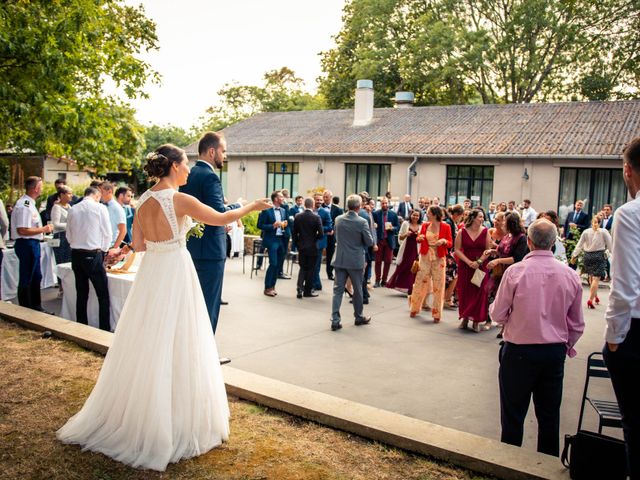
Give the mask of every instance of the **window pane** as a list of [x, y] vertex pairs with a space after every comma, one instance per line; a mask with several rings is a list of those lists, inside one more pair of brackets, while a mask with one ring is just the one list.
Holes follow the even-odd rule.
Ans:
[[390, 190], [390, 165], [381, 165], [380, 167], [381, 169], [380, 178], [382, 194], [386, 193], [386, 191]]
[[357, 165], [353, 164], [346, 164], [345, 167], [345, 193], [347, 196], [353, 193], [359, 193], [359, 190], [357, 190], [356, 182], [357, 172]]
[[487, 179], [493, 180], [493, 177], [494, 167], [490, 166], [486, 167], [484, 167], [484, 177], [485, 181]]
[[457, 177], [458, 175], [458, 167], [456, 166], [448, 166], [447, 169], [447, 174], [448, 178]]
[[271, 193], [274, 189], [274, 174], [272, 173], [268, 173], [267, 178], [266, 196], [270, 196]]
[[560, 178], [560, 195], [558, 209], [559, 221], [563, 225], [569, 212], [573, 211], [573, 206], [575, 202], [575, 190], [577, 173], [577, 169], [572, 169], [562, 168]]
[[357, 192], [366, 191], [371, 195], [373, 194], [368, 190], [367, 179], [367, 165], [357, 165], [357, 177], [356, 186]]
[[383, 189], [380, 179], [380, 165], [369, 165], [369, 179], [368, 190], [371, 195], [375, 198], [379, 196], [384, 195], [385, 191]]
[[456, 188], [457, 184], [457, 179], [448, 179], [446, 186], [446, 194], [445, 201], [446, 205], [452, 205], [456, 203], [457, 196], [457, 192]]
[[593, 201], [592, 205], [594, 209], [593, 214], [600, 210], [604, 204], [608, 203], [609, 193], [609, 183], [611, 172], [610, 170], [595, 170], [593, 173], [594, 180], [593, 191]]
[[470, 167], [466, 166], [462, 167], [463, 166], [459, 167], [459, 177], [462, 178], [466, 178], [470, 177], [471, 170]]
[[474, 180], [472, 184], [472, 188], [470, 194], [470, 198], [472, 202], [473, 207], [477, 206], [481, 204], [482, 184], [482, 180]]
[[611, 171], [611, 189], [609, 197], [609, 201], [615, 209], [624, 204], [627, 198], [627, 190], [623, 180], [623, 174], [622, 169], [616, 169]]
[[483, 207], [488, 208], [488, 207], [492, 200], [493, 186], [493, 181], [489, 180], [485, 180], [483, 183], [481, 203]]
[[[460, 179], [458, 182], [457, 198], [457, 202], [455, 203], [459, 203], [462, 204], [464, 201], [469, 195], [469, 181], [465, 179]], [[463, 168], [467, 168], [469, 167], [465, 167]]]
[[299, 193], [298, 192], [299, 187], [298, 183], [299, 177], [297, 173], [293, 175], [292, 176], [292, 182], [290, 191], [291, 197], [291, 198], [295, 198]]
[[585, 202], [584, 209], [587, 212], [589, 212], [591, 208], [592, 200], [590, 197], [591, 171], [587, 169], [579, 169], [577, 176], [577, 183], [576, 200], [579, 199], [583, 200]]
[[482, 175], [483, 169], [482, 167], [472, 167], [472, 174], [474, 179], [482, 179]]

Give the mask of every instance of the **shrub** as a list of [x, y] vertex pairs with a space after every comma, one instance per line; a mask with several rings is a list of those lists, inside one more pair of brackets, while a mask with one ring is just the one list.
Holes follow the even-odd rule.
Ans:
[[257, 225], [258, 215], [259, 217], [259, 212], [253, 211], [241, 219], [245, 229], [244, 231], [245, 235], [260, 235], [261, 232]]

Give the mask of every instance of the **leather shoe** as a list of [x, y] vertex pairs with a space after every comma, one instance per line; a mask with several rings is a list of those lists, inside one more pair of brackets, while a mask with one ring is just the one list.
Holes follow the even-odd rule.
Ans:
[[231, 361], [232, 360], [226, 357], [220, 357], [219, 360], [220, 365], [224, 365], [230, 363]]
[[229, 303], [229, 302], [222, 300], [221, 300], [220, 304], [223, 305], [228, 305]]
[[371, 317], [362, 317], [355, 319], [355, 322], [354, 322], [356, 326], [366, 325], [370, 323], [371, 319]]
[[282, 275], [278, 275], [278, 279], [287, 280], [291, 279], [291, 277], [285, 274], [280, 274]]
[[303, 297], [303, 292], [301, 290], [297, 290], [297, 295], [296, 295], [298, 299], [304, 298]]
[[332, 280], [331, 281], [335, 280], [335, 279], [334, 275], [328, 275], [328, 280]]
[[376, 288], [379, 288], [381, 285], [380, 281], [375, 281], [374, 286], [372, 287]]
[[332, 323], [331, 325], [331, 329], [332, 331], [336, 331], [342, 328], [342, 327], [341, 323]]
[[276, 295], [276, 293], [274, 289], [265, 289], [264, 291], [264, 295], [272, 297], [275, 297]]
[[312, 292], [308, 294], [304, 294], [303, 296], [307, 298], [312, 298], [317, 297], [320, 295], [317, 293], [312, 291]]
[[364, 298], [363, 300], [363, 304], [366, 305], [370, 304], [369, 303], [369, 299], [368, 298]]

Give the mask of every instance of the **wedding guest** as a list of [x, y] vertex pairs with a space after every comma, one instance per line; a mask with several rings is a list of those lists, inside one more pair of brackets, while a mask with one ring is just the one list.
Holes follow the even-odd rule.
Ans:
[[311, 197], [304, 200], [304, 208], [303, 212], [297, 214], [294, 221], [292, 238], [298, 249], [299, 256], [298, 261], [300, 268], [297, 283], [297, 298], [310, 297], [317, 297], [319, 294], [312, 292], [313, 282], [313, 276], [318, 254], [317, 241], [323, 236], [322, 223], [320, 217], [313, 212], [314, 201]]
[[583, 211], [584, 203], [581, 199], [575, 202], [574, 210], [567, 215], [564, 225], [563, 233], [565, 239], [572, 239], [573, 236], [571, 232], [571, 228], [576, 228], [579, 230], [580, 234], [589, 227], [589, 222], [588, 215]]
[[[288, 220], [291, 226], [292, 233], [295, 225], [295, 217], [298, 213], [302, 213], [305, 209], [304, 204], [304, 197], [300, 195], [297, 195], [294, 200], [294, 204], [289, 208], [288, 213], [289, 215]], [[292, 234], [291, 245], [291, 252], [294, 253], [298, 251], [297, 245], [295, 239]]]
[[[505, 234], [495, 248], [489, 249], [484, 252], [487, 258], [492, 257], [494, 258], [487, 263], [486, 267], [489, 273], [489, 279], [487, 280], [486, 291], [489, 299], [489, 303], [492, 303], [500, 284], [503, 275], [507, 268], [515, 263], [521, 262], [528, 252], [526, 234], [519, 215], [516, 211], [505, 215], [503, 219]], [[484, 328], [489, 330], [492, 320], [488, 318]], [[496, 338], [502, 338], [503, 333], [501, 329]]]
[[528, 199], [524, 199], [523, 202], [522, 218], [524, 225], [525, 230], [536, 220], [537, 214], [536, 210], [531, 206], [531, 201]]
[[580, 279], [573, 270], [554, 259], [550, 250], [554, 243], [557, 233], [555, 226], [540, 218], [529, 227], [528, 247], [532, 250], [523, 261], [509, 268], [505, 273], [490, 311], [493, 320], [504, 325], [504, 342], [500, 350], [499, 383], [502, 433], [501, 442], [518, 446], [522, 445], [525, 418], [532, 397], [538, 424], [538, 451], [550, 455], [559, 456], [559, 431], [565, 356], [574, 357], [576, 353], [574, 347], [584, 331], [584, 320], [580, 305], [582, 290]]
[[110, 182], [106, 181], [100, 184], [101, 200], [102, 204], [106, 206], [111, 225], [112, 237], [112, 248], [119, 248], [127, 233], [125, 213], [120, 204], [114, 199], [114, 187]]
[[493, 243], [493, 246], [496, 247], [500, 242], [507, 234], [505, 222], [505, 213], [501, 211], [495, 213], [493, 221], [493, 227], [489, 228], [489, 234]]
[[[54, 181], [55, 192], [47, 197], [46, 202], [45, 210], [41, 214], [44, 225], [51, 220], [51, 214], [53, 206], [58, 200], [61, 187], [66, 187], [66, 179], [59, 178]], [[72, 194], [72, 198], [70, 204], [71, 205], [75, 204], [79, 199], [78, 197]]]
[[357, 195], [350, 195], [347, 199], [347, 212], [337, 218], [335, 227], [336, 239], [336, 254], [333, 263], [336, 278], [334, 284], [333, 293], [331, 323], [331, 330], [335, 331], [342, 328], [341, 322], [340, 307], [347, 277], [350, 278], [353, 286], [353, 307], [356, 327], [370, 323], [371, 318], [363, 315], [362, 293], [357, 286], [362, 285], [365, 262], [365, 249], [374, 244], [367, 222], [358, 215], [361, 205], [361, 198]]
[[[338, 206], [333, 200], [333, 193], [329, 190], [325, 190], [323, 193], [323, 203], [322, 207], [329, 212], [332, 223], [335, 226], [335, 219], [344, 213], [343, 209]], [[334, 280], [333, 269], [331, 263], [335, 250], [335, 238], [332, 230], [327, 235], [326, 260], [325, 258], [327, 278], [330, 280]]]
[[264, 295], [274, 297], [278, 294], [275, 289], [276, 282], [279, 277], [278, 272], [288, 248], [288, 236], [285, 232], [289, 227], [285, 208], [282, 206], [284, 198], [280, 190], [276, 190], [270, 195], [274, 207], [262, 211], [258, 217], [257, 226], [264, 233], [263, 246], [267, 249], [269, 257], [269, 266], [265, 275], [264, 290]]
[[[71, 202], [73, 198], [73, 193], [71, 189], [65, 185], [59, 188], [58, 196], [58, 200], [53, 206], [51, 213], [51, 220], [53, 227], [54, 239], [57, 239], [59, 243], [57, 247], [53, 247], [53, 251], [56, 263], [59, 264], [71, 262], [71, 249], [66, 237], [67, 218], [68, 212], [71, 207]], [[59, 289], [62, 293], [62, 282], [58, 278]]]
[[116, 200], [123, 209], [125, 213], [126, 227], [126, 233], [124, 239], [125, 243], [131, 243], [132, 239], [132, 229], [134, 216], [135, 212], [131, 205], [131, 202], [133, 195], [131, 188], [127, 186], [121, 186], [116, 190], [115, 195]]
[[611, 232], [612, 227], [613, 223], [613, 208], [611, 204], [604, 204], [602, 211], [602, 227]]
[[369, 280], [371, 277], [371, 265], [374, 260], [375, 254], [375, 250], [377, 250], [377, 241], [375, 224], [372, 213], [373, 211], [373, 201], [368, 196], [367, 192], [360, 193], [362, 207], [359, 212], [359, 216], [363, 218], [367, 221], [373, 241], [373, 245], [365, 248], [365, 266], [362, 286], [363, 298], [363, 303], [368, 305], [370, 296], [368, 286]]
[[490, 202], [488, 211], [487, 212], [487, 217], [486, 222], [487, 220], [489, 224], [488, 227], [493, 227], [494, 223], [495, 217], [498, 212], [496, 207], [497, 207], [495, 202]]
[[315, 213], [320, 216], [323, 227], [323, 237], [317, 242], [318, 254], [314, 271], [314, 275], [313, 286], [314, 290], [318, 291], [322, 290], [322, 285], [320, 277], [320, 271], [322, 263], [323, 250], [327, 248], [328, 242], [328, 236], [329, 234], [333, 235], [333, 222], [331, 219], [330, 211], [327, 209], [322, 207], [323, 203], [323, 195], [320, 193], [314, 193], [314, 201]]
[[554, 246], [552, 250], [556, 259], [566, 264], [567, 262], [566, 250], [561, 238], [560, 233], [560, 227], [558, 214], [553, 210], [549, 210], [542, 213], [542, 218], [545, 218], [556, 226], [558, 233]]
[[590, 293], [587, 305], [588, 309], [593, 309], [601, 302], [598, 296], [599, 278], [605, 276], [607, 262], [606, 251], [612, 252], [612, 238], [608, 231], [604, 228], [600, 228], [601, 218], [597, 215], [592, 218], [591, 227], [583, 231], [579, 240], [575, 248], [572, 253], [571, 263], [575, 264], [580, 253], [584, 251], [582, 272], [587, 274], [590, 287]]
[[1, 268], [3, 257], [3, 251], [6, 246], [6, 240], [8, 239], [9, 225], [9, 221], [7, 213], [4, 204], [0, 198], [0, 276], [1, 274]]
[[[447, 308], [457, 308], [458, 304], [454, 299], [456, 292], [458, 277], [458, 270], [457, 261], [454, 248], [450, 248], [447, 256], [446, 265], [446, 277], [445, 304]], [[450, 207], [445, 214], [445, 221], [450, 225], [452, 233], [452, 238], [455, 246], [455, 241], [459, 230], [464, 227], [462, 220], [464, 213], [463, 205], [457, 204]]]
[[376, 233], [378, 241], [375, 262], [375, 282], [374, 287], [385, 286], [393, 257], [393, 252], [397, 245], [397, 234], [399, 230], [399, 224], [397, 215], [389, 206], [389, 201], [386, 196], [381, 199], [380, 209], [373, 212], [373, 219], [377, 226]]
[[421, 226], [419, 234], [416, 239], [420, 246], [420, 257], [419, 266], [410, 300], [410, 316], [415, 317], [420, 310], [427, 295], [433, 292], [433, 299], [431, 310], [434, 323], [440, 323], [444, 298], [446, 262], [447, 250], [453, 246], [450, 226], [443, 221], [443, 213], [440, 207], [431, 205], [427, 211], [428, 221]]
[[491, 248], [491, 240], [488, 234], [488, 230], [484, 225], [484, 215], [481, 209], [472, 209], [465, 220], [464, 226], [457, 235], [455, 243], [455, 254], [458, 260], [458, 279], [457, 286], [459, 309], [460, 329], [466, 329], [469, 322], [472, 322], [473, 331], [479, 332], [483, 323], [487, 321], [488, 296], [486, 292], [486, 285], [488, 280], [485, 276], [480, 287], [472, 283], [472, 279], [477, 269], [486, 272], [481, 266], [487, 257], [484, 252]]
[[508, 207], [507, 209], [507, 204], [504, 202], [500, 202], [497, 207], [497, 210], [502, 212], [507, 213]]
[[[396, 261], [396, 269], [386, 284], [386, 288], [395, 289], [411, 296], [416, 275], [412, 270], [413, 263], [418, 259], [418, 248], [416, 240], [420, 231], [421, 221], [421, 212], [418, 210], [411, 210], [408, 221], [404, 221], [400, 227], [399, 236], [401, 243]], [[400, 208], [405, 205], [401, 203]]]
[[410, 220], [410, 216], [414, 209], [413, 205], [411, 202], [411, 194], [405, 194], [402, 202], [399, 204], [397, 213], [400, 221], [403, 222], [407, 220]]
[[71, 257], [72, 269], [75, 275], [76, 297], [76, 318], [79, 323], [88, 324], [87, 308], [89, 293], [89, 281], [93, 286], [99, 303], [99, 328], [106, 331], [110, 331], [110, 302], [107, 276], [104, 264], [104, 259], [107, 252], [115, 255], [116, 249], [110, 250], [112, 239], [111, 221], [106, 207], [100, 203], [101, 195], [100, 190], [89, 186], [85, 191], [83, 201], [76, 204], [68, 211], [66, 236], [71, 248]]
[[627, 187], [631, 200], [617, 209], [612, 229], [613, 233], [612, 265], [611, 269], [612, 281], [608, 307], [605, 316], [607, 324], [605, 337], [606, 343], [603, 349], [604, 357], [622, 416], [622, 424], [625, 442], [629, 477], [633, 480], [640, 478], [640, 396], [638, 386], [640, 375], [640, 231], [640, 143], [639, 136], [628, 143], [623, 152], [623, 179]]
[[11, 217], [11, 236], [15, 241], [14, 248], [19, 264], [18, 299], [20, 306], [43, 312], [41, 302], [41, 281], [42, 277], [40, 261], [41, 253], [40, 243], [45, 233], [51, 233], [53, 225], [42, 225], [41, 217], [36, 206], [36, 199], [40, 196], [42, 189], [42, 178], [35, 176], [30, 176], [25, 181], [25, 187], [26, 193], [15, 203]]

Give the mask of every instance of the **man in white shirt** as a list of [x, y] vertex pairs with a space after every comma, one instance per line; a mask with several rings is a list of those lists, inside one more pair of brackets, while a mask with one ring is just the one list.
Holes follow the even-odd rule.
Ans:
[[611, 272], [612, 281], [608, 307], [605, 316], [607, 322], [606, 333], [606, 344], [603, 350], [604, 357], [611, 379], [622, 415], [622, 421], [627, 453], [630, 479], [640, 478], [640, 391], [637, 384], [640, 377], [640, 189], [640, 136], [628, 143], [623, 153], [623, 178], [632, 200], [617, 209], [613, 224], [613, 242]]
[[399, 204], [397, 213], [401, 223], [406, 220], [409, 220], [411, 212], [413, 209], [413, 205], [411, 202], [411, 196], [405, 193], [403, 201]]
[[112, 234], [111, 223], [106, 207], [100, 203], [101, 194], [97, 188], [89, 187], [84, 191], [84, 200], [70, 208], [67, 219], [67, 226], [66, 237], [71, 247], [72, 259], [72, 269], [74, 273], [77, 297], [76, 302], [76, 314], [77, 322], [88, 325], [87, 306], [89, 294], [89, 280], [94, 287], [99, 302], [99, 328], [110, 332], [110, 305], [107, 276], [104, 264], [104, 258], [112, 243]]
[[119, 248], [127, 233], [126, 218], [124, 210], [114, 197], [114, 187], [110, 182], [106, 181], [100, 184], [101, 202], [107, 207], [112, 233], [111, 246], [114, 248]]
[[522, 219], [523, 219], [525, 230], [536, 220], [537, 214], [536, 210], [531, 206], [531, 201], [528, 199], [524, 199], [523, 202]]
[[30, 176], [25, 181], [25, 187], [26, 193], [15, 203], [11, 218], [11, 236], [15, 241], [14, 249], [19, 262], [18, 300], [19, 305], [39, 311], [43, 311], [41, 304], [41, 295], [40, 291], [42, 278], [40, 262], [40, 243], [45, 233], [51, 233], [53, 229], [52, 225], [43, 226], [40, 215], [36, 206], [36, 200], [42, 192], [42, 178], [35, 176]]

